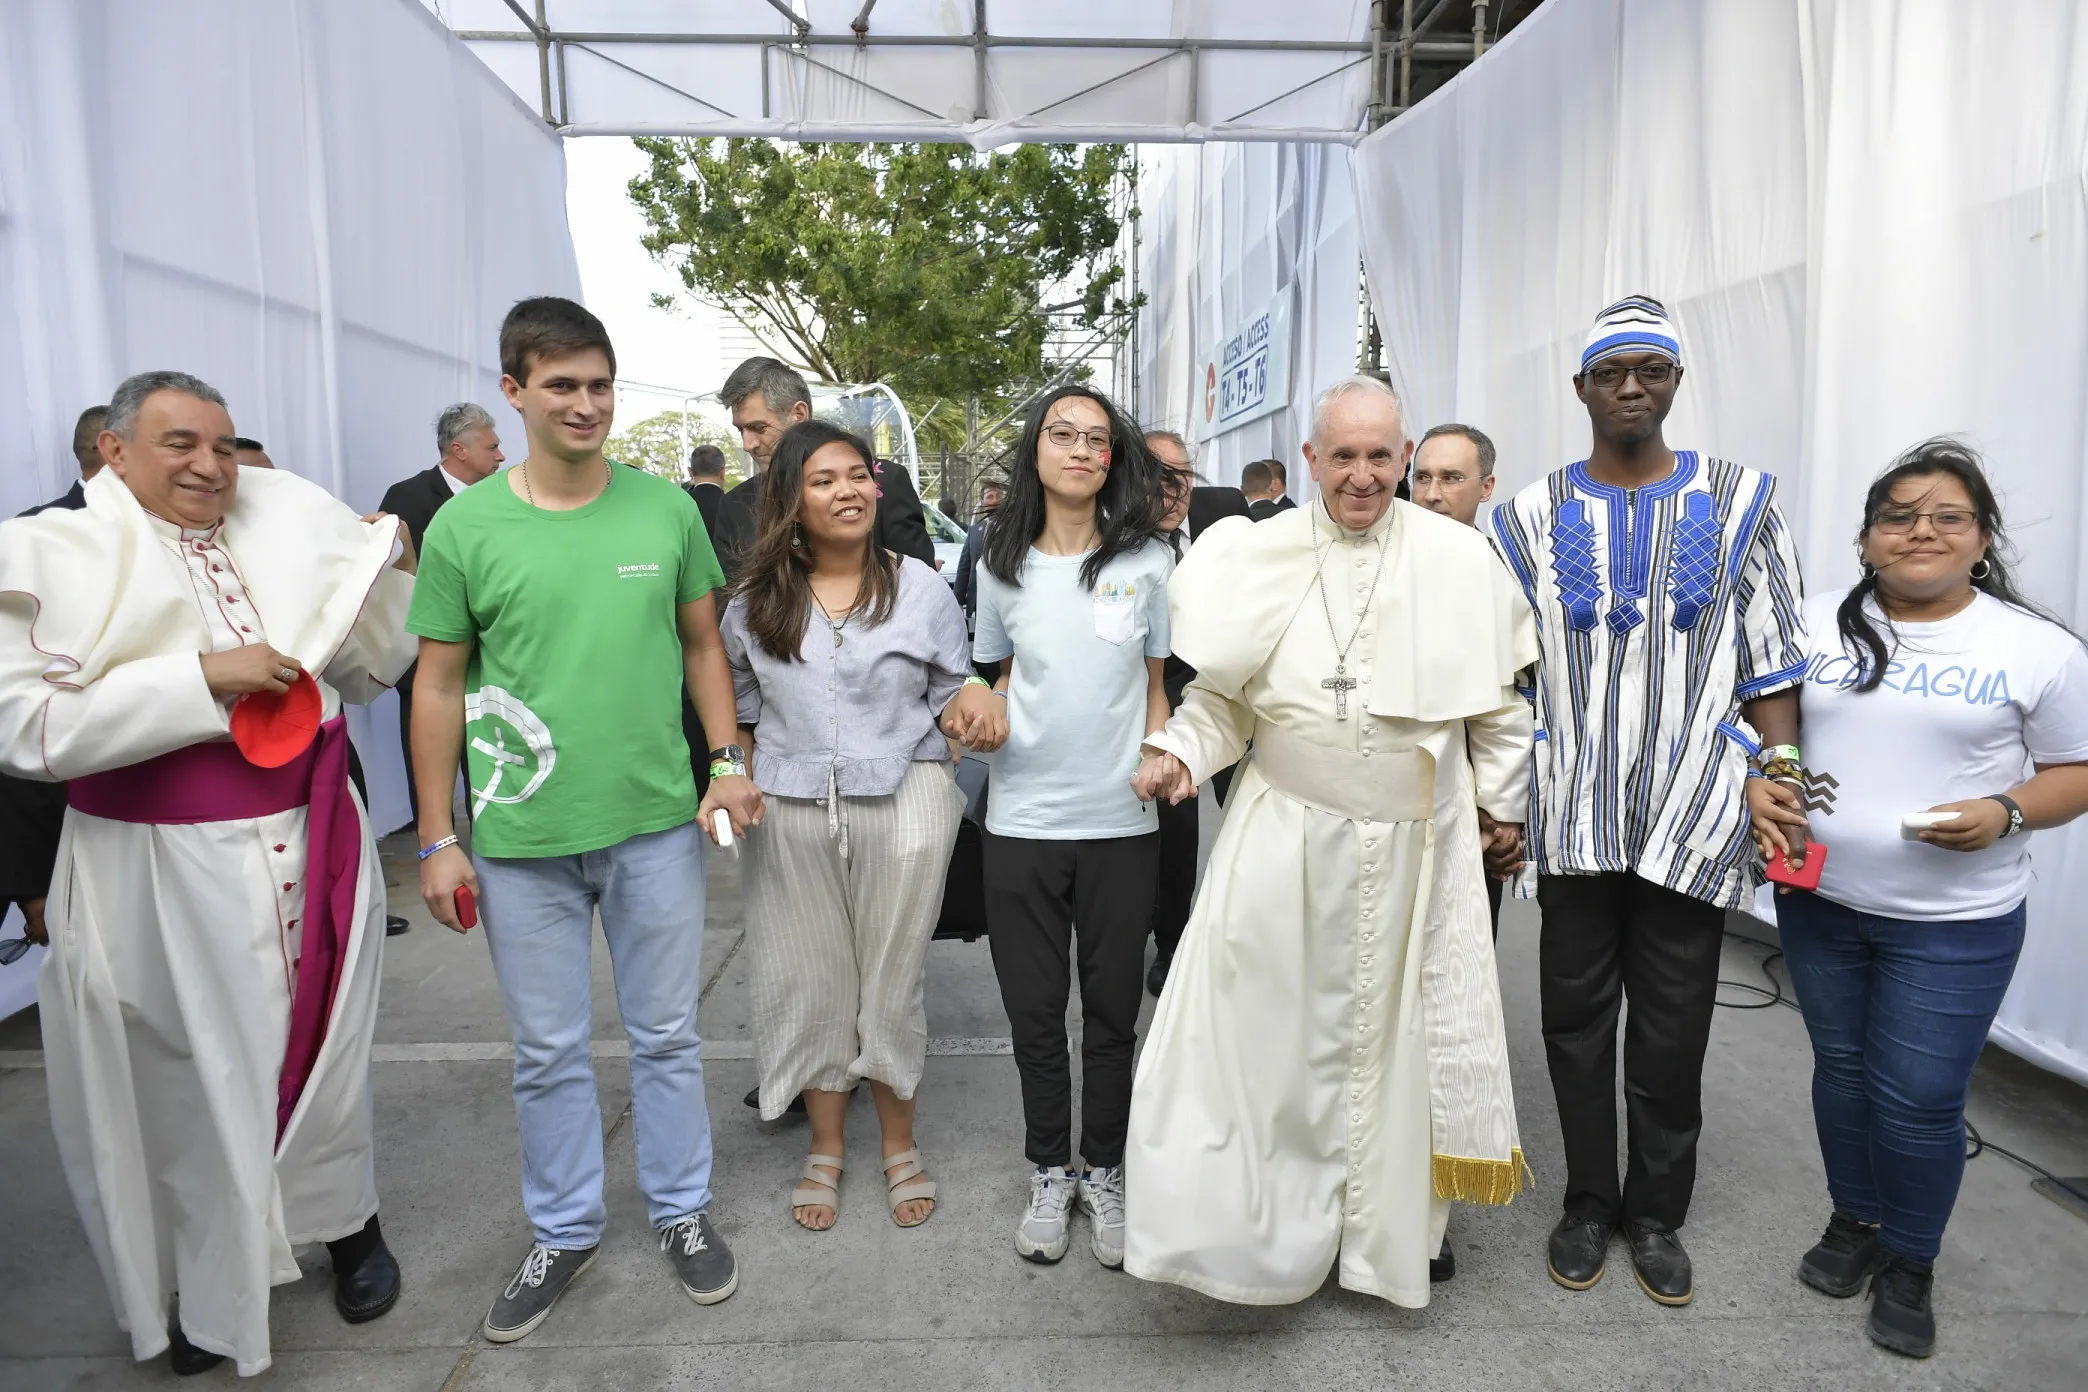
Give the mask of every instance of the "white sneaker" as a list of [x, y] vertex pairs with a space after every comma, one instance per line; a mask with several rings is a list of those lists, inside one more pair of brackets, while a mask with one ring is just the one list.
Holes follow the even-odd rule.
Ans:
[[1031, 1197], [1016, 1236], [1016, 1251], [1025, 1258], [1040, 1263], [1055, 1263], [1064, 1257], [1070, 1242], [1070, 1213], [1080, 1182], [1062, 1166], [1038, 1167], [1033, 1174]]
[[1124, 1168], [1120, 1166], [1088, 1168], [1079, 1180], [1079, 1204], [1090, 1219], [1092, 1251], [1097, 1260], [1107, 1268], [1120, 1268], [1124, 1260], [1125, 1208], [1125, 1187]]

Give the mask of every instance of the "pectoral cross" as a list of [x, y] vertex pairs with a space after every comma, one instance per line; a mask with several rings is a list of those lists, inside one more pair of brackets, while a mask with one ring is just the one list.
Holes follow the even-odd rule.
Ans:
[[1336, 675], [1325, 679], [1320, 683], [1323, 688], [1329, 689], [1334, 693], [1337, 719], [1345, 721], [1348, 717], [1348, 702], [1347, 693], [1358, 686], [1357, 680], [1345, 674], [1345, 663], [1337, 663]]

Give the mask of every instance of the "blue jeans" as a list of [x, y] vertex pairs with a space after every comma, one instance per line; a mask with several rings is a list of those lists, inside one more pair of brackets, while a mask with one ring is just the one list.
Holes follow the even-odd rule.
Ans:
[[590, 967], [594, 913], [599, 910], [628, 1041], [638, 1175], [654, 1228], [665, 1226], [709, 1207], [712, 1147], [696, 1018], [700, 992], [706, 862], [694, 822], [583, 854], [529, 859], [474, 857], [481, 893], [483, 927], [516, 1044], [513, 1089], [522, 1147], [524, 1203], [539, 1243], [558, 1249], [586, 1248], [600, 1242], [605, 1226], [603, 1132], [590, 1046], [593, 1014]]
[[1813, 1099], [1818, 1135], [1834, 1207], [1880, 1227], [1884, 1248], [1916, 1261], [1934, 1261], [1958, 1192], [1965, 1161], [1964, 1110], [1972, 1074], [2011, 978], [2024, 937], [2024, 907], [1987, 919], [1921, 922], [1858, 912], [1812, 893], [1796, 891], [1777, 897], [1781, 941], [1815, 1053]]

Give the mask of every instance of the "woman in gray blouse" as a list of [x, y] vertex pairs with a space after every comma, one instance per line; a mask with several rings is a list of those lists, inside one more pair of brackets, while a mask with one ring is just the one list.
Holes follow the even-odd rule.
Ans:
[[774, 453], [762, 493], [757, 536], [721, 625], [737, 693], [739, 722], [768, 811], [762, 826], [747, 839], [744, 888], [762, 1117], [776, 1119], [802, 1091], [811, 1128], [811, 1153], [792, 1199], [794, 1218], [807, 1229], [826, 1230], [837, 1220], [847, 1098], [858, 1080], [869, 1079], [879, 1117], [889, 1206], [900, 1227], [917, 1226], [932, 1214], [936, 1185], [926, 1178], [913, 1135], [914, 1098], [925, 1058], [924, 968], [963, 802], [952, 775], [949, 738], [986, 751], [1007, 737], [1005, 701], [971, 673], [964, 615], [947, 585], [928, 567], [875, 546], [876, 466], [860, 438], [813, 419], [786, 431]]

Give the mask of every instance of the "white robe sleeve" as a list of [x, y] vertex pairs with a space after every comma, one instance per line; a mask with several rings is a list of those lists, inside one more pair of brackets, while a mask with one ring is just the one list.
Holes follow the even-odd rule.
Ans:
[[1477, 806], [1497, 821], [1519, 824], [1527, 822], [1534, 722], [1530, 704], [1517, 695], [1511, 703], [1487, 714], [1469, 717], [1466, 721], [1467, 744], [1474, 772]]
[[353, 628], [321, 676], [349, 704], [367, 705], [396, 683], [417, 655], [418, 640], [406, 632], [405, 623], [413, 592], [414, 576], [388, 566], [375, 584]]
[[1251, 709], [1243, 703], [1227, 698], [1192, 680], [1181, 703], [1162, 730], [1146, 738], [1145, 745], [1174, 754], [1187, 766], [1195, 784], [1200, 787], [1214, 774], [1238, 762], [1245, 752], [1256, 719]]
[[59, 781], [130, 765], [195, 744], [229, 735], [228, 708], [212, 695], [203, 674], [198, 652], [158, 655], [116, 665], [99, 679], [79, 687], [58, 685], [26, 671], [10, 670], [0, 682], [0, 764], [9, 774], [41, 781]]

